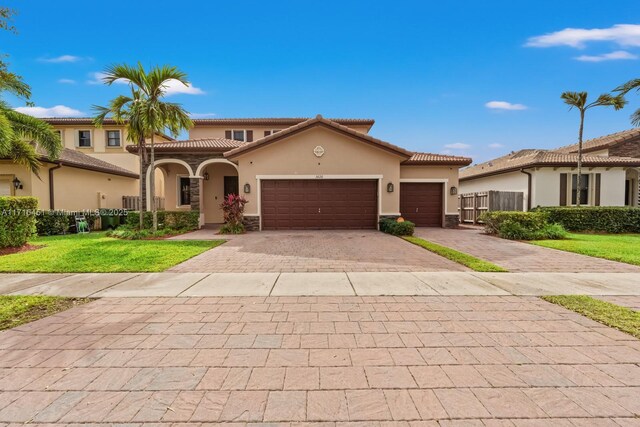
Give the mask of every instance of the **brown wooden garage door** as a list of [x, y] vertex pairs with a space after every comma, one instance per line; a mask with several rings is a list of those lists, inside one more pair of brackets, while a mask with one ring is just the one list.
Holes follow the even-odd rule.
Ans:
[[376, 180], [320, 180], [261, 180], [261, 204], [262, 228], [266, 230], [287, 229], [373, 229], [377, 227], [378, 195], [378, 184]]
[[443, 184], [439, 183], [400, 183], [400, 211], [403, 217], [421, 227], [438, 227], [442, 226], [443, 210]]

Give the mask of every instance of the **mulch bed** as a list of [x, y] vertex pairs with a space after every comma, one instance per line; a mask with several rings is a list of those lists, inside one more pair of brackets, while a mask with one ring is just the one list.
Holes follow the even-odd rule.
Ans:
[[0, 256], [8, 255], [30, 251], [40, 249], [44, 246], [40, 245], [37, 245], [25, 244], [25, 245], [18, 247], [14, 247], [0, 248]]

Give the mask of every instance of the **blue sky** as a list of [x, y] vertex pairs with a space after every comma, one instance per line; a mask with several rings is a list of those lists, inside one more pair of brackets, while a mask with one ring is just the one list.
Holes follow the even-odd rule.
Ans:
[[[20, 34], [0, 33], [0, 50], [10, 55], [11, 67], [32, 85], [37, 114], [90, 115], [92, 104], [104, 104], [126, 86], [106, 87], [95, 82], [95, 75], [112, 63], [174, 64], [187, 73], [193, 85], [189, 92], [170, 96], [199, 117], [259, 117], [286, 116], [365, 117], [377, 120], [370, 134], [412, 150], [471, 155], [478, 162], [521, 148], [562, 146], [576, 141], [578, 115], [559, 101], [560, 93], [567, 90], [587, 91], [594, 97], [632, 78], [640, 78], [640, 9], [635, 1], [584, 1], [408, 1], [402, 2], [340, 1], [306, 2], [300, 1], [134, 1], [105, 3], [81, 1], [47, 2], [5, 1], [20, 12], [15, 22]], [[587, 118], [585, 134], [589, 138], [629, 128], [630, 113], [640, 106], [640, 94], [630, 95], [630, 106], [619, 112], [593, 109]], [[16, 107], [22, 106], [18, 100], [8, 99]]]

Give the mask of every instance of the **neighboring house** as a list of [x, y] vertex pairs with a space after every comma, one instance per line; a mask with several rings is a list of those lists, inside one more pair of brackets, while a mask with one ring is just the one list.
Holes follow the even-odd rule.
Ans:
[[595, 206], [639, 206], [640, 144], [640, 129], [632, 129], [583, 142], [583, 154], [582, 191], [579, 197], [577, 191], [577, 144], [567, 146], [552, 150], [534, 149], [526, 149], [517, 151], [490, 161], [468, 167], [460, 171], [460, 187], [461, 193], [483, 192], [491, 190], [502, 191], [515, 191], [524, 193], [525, 209], [538, 206], [574, 206], [580, 196], [580, 205]]
[[[458, 224], [457, 202], [458, 172], [460, 167], [470, 164], [470, 158], [424, 153], [415, 153], [367, 135], [375, 121], [360, 119], [328, 119], [318, 116], [312, 119], [194, 119], [195, 127], [190, 131], [189, 140], [165, 142], [156, 146], [156, 166], [164, 174], [166, 210], [200, 210], [201, 224], [223, 222], [220, 206], [226, 194], [237, 193], [246, 197], [245, 221], [248, 229], [376, 229], [379, 218], [402, 216], [420, 226], [454, 227]], [[145, 191], [151, 169], [143, 175]], [[128, 152], [137, 153], [137, 146], [127, 146]], [[150, 195], [144, 194], [148, 205]]]

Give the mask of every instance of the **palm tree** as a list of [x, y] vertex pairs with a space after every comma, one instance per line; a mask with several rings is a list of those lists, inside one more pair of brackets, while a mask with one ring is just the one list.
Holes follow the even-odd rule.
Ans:
[[[640, 92], [640, 79], [633, 79], [613, 90], [618, 93], [623, 96], [632, 91]], [[631, 116], [631, 123], [636, 127], [640, 126], [640, 107]]]
[[[155, 194], [155, 164], [154, 137], [156, 133], [167, 131], [176, 137], [181, 130], [191, 128], [193, 124], [188, 113], [180, 104], [162, 101], [169, 85], [175, 82], [188, 86], [189, 82], [185, 73], [172, 66], [154, 66], [147, 72], [140, 63], [136, 67], [123, 64], [108, 67], [102, 80], [105, 84], [110, 85], [117, 81], [124, 81], [129, 84], [132, 96], [119, 96], [110, 102], [108, 107], [93, 106], [97, 113], [94, 121], [99, 127], [110, 113], [117, 122], [126, 123], [130, 139], [139, 145], [141, 160], [141, 171], [140, 180], [142, 184], [143, 163], [145, 152], [145, 140], [150, 139], [150, 152], [149, 167], [151, 171], [148, 191], [152, 198]], [[157, 231], [157, 211], [154, 201], [150, 206], [153, 218], [153, 230]], [[141, 198], [141, 218], [143, 217]]]
[[580, 196], [582, 188], [582, 158], [583, 138], [584, 120], [586, 111], [592, 108], [601, 106], [606, 107], [612, 107], [616, 110], [622, 109], [627, 102], [622, 95], [614, 96], [610, 94], [602, 94], [594, 101], [589, 104], [587, 100], [588, 96], [588, 92], [573, 92], [569, 91], [561, 94], [561, 98], [565, 104], [569, 105], [569, 110], [575, 108], [579, 110], [580, 116], [580, 120], [578, 140], [577, 185], [576, 194], [577, 192], [576, 202], [576, 206], [580, 208]]

